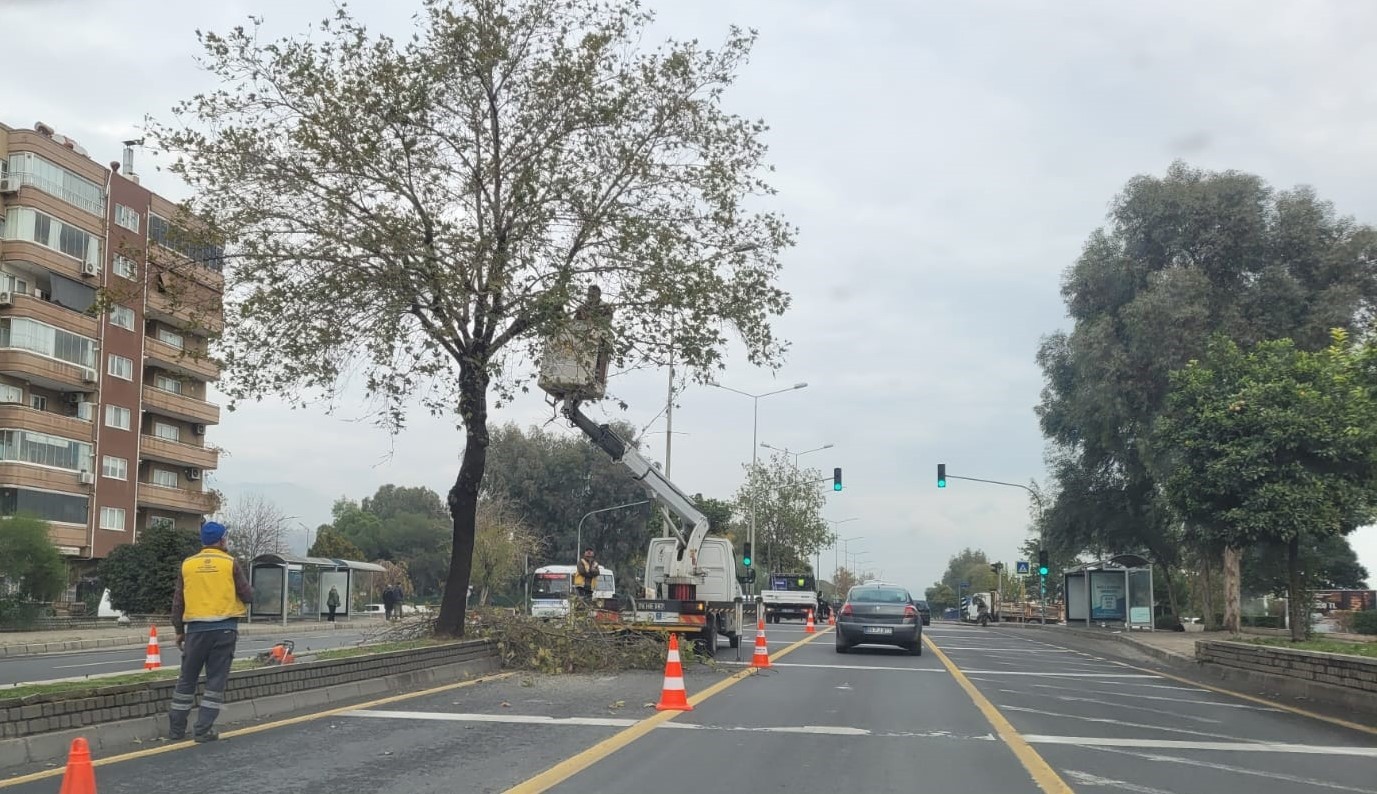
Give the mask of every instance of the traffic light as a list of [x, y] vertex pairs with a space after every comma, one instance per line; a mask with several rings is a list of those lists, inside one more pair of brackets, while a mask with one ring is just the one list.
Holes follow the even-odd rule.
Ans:
[[946, 468], [945, 464], [937, 464], [937, 488], [945, 488], [947, 484]]
[[1047, 576], [1049, 572], [1048, 559], [1048, 552], [1045, 550], [1039, 550], [1038, 555], [1038, 571], [1040, 576]]
[[994, 563], [990, 565], [991, 570], [998, 575], [1001, 571], [1003, 567], [1003, 563]]
[[842, 480], [842, 469], [839, 467], [834, 468], [833, 481], [833, 491], [840, 491], [843, 489]]
[[743, 549], [742, 562], [743, 566], [748, 568], [752, 566], [752, 544], [746, 541], [743, 545]]

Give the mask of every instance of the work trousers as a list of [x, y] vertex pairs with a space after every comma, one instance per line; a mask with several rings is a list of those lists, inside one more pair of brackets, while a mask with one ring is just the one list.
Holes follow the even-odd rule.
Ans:
[[238, 631], [230, 629], [186, 633], [183, 646], [180, 673], [169, 712], [170, 728], [173, 736], [185, 735], [190, 711], [193, 707], [199, 679], [203, 668], [205, 672], [205, 688], [201, 698], [194, 735], [203, 735], [211, 729], [224, 703], [224, 694], [234, 657]]

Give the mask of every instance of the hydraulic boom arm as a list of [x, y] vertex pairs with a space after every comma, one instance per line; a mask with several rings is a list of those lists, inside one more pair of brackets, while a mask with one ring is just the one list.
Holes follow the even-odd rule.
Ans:
[[580, 411], [576, 401], [565, 400], [560, 411], [616, 462], [620, 463], [629, 470], [633, 478], [641, 482], [661, 504], [683, 522], [683, 530], [689, 533], [687, 538], [675, 527], [674, 531], [679, 541], [677, 559], [682, 564], [685, 550], [690, 551], [690, 568], [695, 567], [697, 554], [710, 528], [708, 518], [698, 510], [693, 501], [632, 447], [620, 438], [606, 425], [599, 425]]

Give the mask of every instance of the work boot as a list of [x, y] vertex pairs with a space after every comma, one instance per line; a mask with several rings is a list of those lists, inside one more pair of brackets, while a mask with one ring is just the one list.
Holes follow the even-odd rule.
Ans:
[[214, 741], [218, 739], [218, 732], [212, 728], [202, 733], [196, 734], [193, 740], [197, 743], [204, 743]]

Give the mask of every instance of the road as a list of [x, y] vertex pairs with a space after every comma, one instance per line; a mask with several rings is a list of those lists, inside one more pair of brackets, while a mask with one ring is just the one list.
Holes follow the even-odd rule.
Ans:
[[[545, 677], [524, 674], [350, 706], [311, 720], [227, 729], [220, 743], [144, 748], [96, 769], [100, 792], [174, 792], [195, 783], [222, 792], [378, 790], [384, 792], [596, 792], [825, 791], [1014, 794], [1069, 791], [1149, 794], [1327, 792], [1377, 793], [1377, 732], [1367, 733], [1214, 691], [1111, 658], [1105, 641], [1082, 640], [1083, 647], [1054, 632], [938, 624], [927, 629], [929, 644], [921, 658], [882, 648], [837, 655], [826, 629], [808, 639], [795, 623], [767, 627], [776, 664], [770, 672], [742, 677], [695, 666], [685, 676], [694, 711], [661, 714], [647, 707], [659, 699], [659, 673]], [[0, 791], [31, 794], [55, 791], [56, 777], [0, 782]]]
[[[0, 695], [4, 686], [30, 682], [108, 673], [143, 671], [146, 654], [146, 646], [130, 646], [118, 648], [30, 655], [0, 658]], [[251, 658], [284, 637], [295, 640], [298, 654], [306, 653], [309, 648], [318, 650], [357, 644], [368, 632], [359, 630], [317, 631], [294, 634], [287, 626], [281, 636], [268, 634], [241, 636], [237, 647], [236, 658]], [[159, 635], [161, 660], [164, 667], [180, 667], [180, 655], [171, 632]]]

